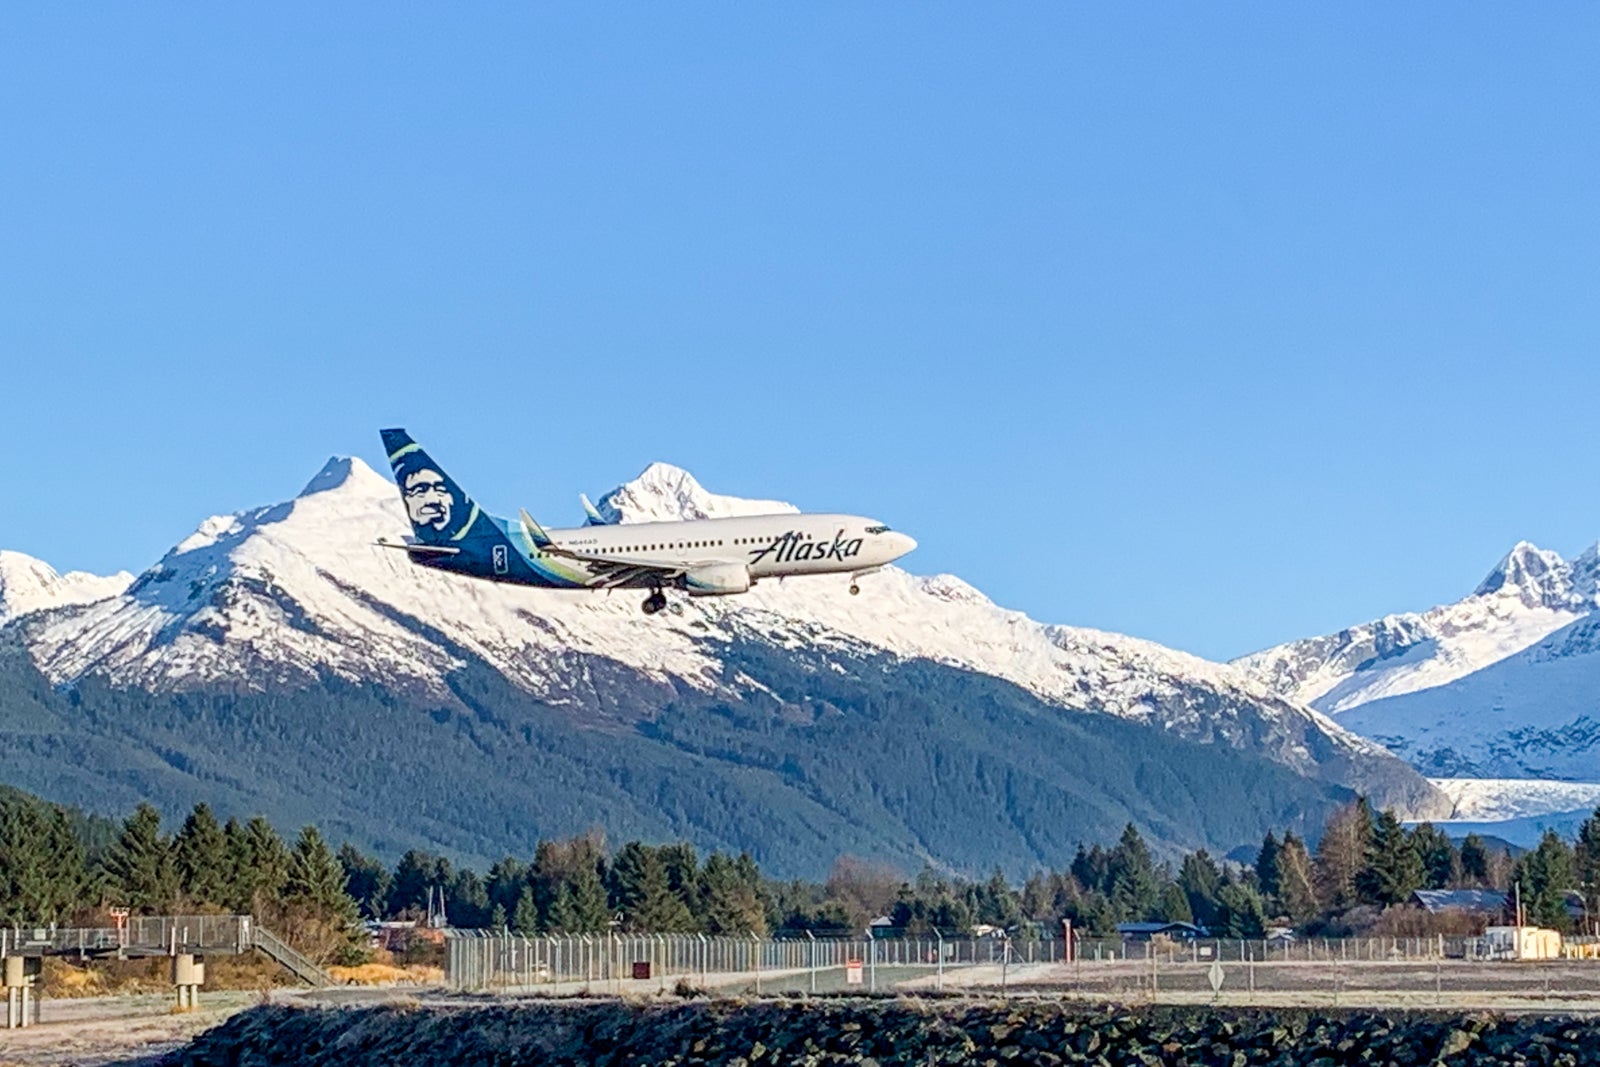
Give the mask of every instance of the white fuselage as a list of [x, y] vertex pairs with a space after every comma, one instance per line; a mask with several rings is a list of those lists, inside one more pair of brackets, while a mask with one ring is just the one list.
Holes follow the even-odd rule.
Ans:
[[784, 513], [721, 519], [594, 526], [548, 531], [557, 548], [625, 563], [645, 562], [690, 570], [720, 564], [742, 563], [748, 568], [751, 579], [823, 573], [864, 573], [888, 564], [916, 548], [916, 541], [870, 518], [839, 514]]

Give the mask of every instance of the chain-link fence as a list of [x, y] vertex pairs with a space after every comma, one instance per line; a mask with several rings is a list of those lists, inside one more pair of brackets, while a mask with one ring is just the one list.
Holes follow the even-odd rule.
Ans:
[[1022, 993], [1099, 1000], [1185, 1003], [1456, 1006], [1535, 1005], [1562, 1007], [1600, 1006], [1600, 960], [1505, 961], [1484, 954], [1478, 938], [1402, 938], [1282, 941], [1214, 940], [1182, 943], [1078, 940], [1070, 953], [1062, 940], [949, 939], [766, 940], [682, 935], [638, 936], [537, 937], [450, 930], [447, 942], [446, 984], [462, 991], [617, 994], [672, 989], [678, 984], [733, 993], [936, 992]]

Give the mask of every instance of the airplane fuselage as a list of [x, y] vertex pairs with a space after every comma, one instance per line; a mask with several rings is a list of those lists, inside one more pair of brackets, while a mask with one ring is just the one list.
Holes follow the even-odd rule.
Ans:
[[[690, 575], [700, 569], [742, 563], [752, 583], [764, 578], [836, 573], [858, 575], [879, 569], [915, 548], [915, 541], [870, 518], [841, 514], [784, 513], [731, 518], [549, 529], [550, 547], [539, 548], [517, 523], [485, 516], [479, 519], [499, 526], [519, 559], [485, 557], [479, 552], [464, 551], [453, 555], [418, 555], [417, 561], [431, 567], [509, 583], [554, 588], [647, 588], [661, 585], [660, 571], [680, 571]], [[633, 564], [641, 573], [624, 573]]]

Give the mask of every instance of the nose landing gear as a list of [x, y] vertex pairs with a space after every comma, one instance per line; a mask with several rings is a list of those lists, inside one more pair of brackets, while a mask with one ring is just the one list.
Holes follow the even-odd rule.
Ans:
[[861, 590], [859, 584], [853, 581], [849, 587], [849, 592], [852, 596], [859, 595]]

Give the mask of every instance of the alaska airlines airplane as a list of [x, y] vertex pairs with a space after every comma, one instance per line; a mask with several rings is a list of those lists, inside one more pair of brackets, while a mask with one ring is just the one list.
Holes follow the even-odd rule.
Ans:
[[642, 610], [653, 615], [667, 607], [665, 588], [679, 588], [696, 597], [744, 593], [761, 578], [824, 574], [850, 574], [852, 595], [861, 591], [856, 581], [915, 549], [916, 541], [872, 519], [840, 514], [784, 514], [658, 523], [610, 524], [583, 498], [588, 524], [578, 529], [545, 529], [523, 510], [516, 524], [485, 513], [403, 429], [384, 429], [380, 434], [415, 534], [400, 544], [380, 541], [382, 546], [405, 550], [413, 563], [438, 570], [501, 582], [549, 588], [650, 589]]

